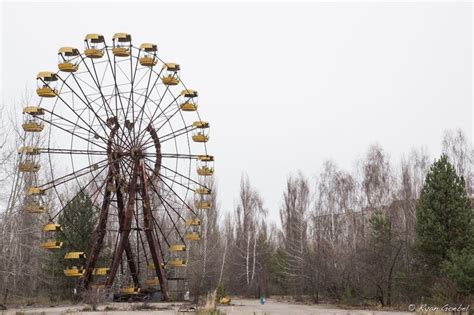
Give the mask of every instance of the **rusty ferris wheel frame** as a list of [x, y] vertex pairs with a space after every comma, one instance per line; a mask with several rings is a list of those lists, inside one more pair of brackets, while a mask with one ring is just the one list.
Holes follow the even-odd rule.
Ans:
[[[198, 112], [197, 91], [186, 88], [179, 75], [180, 67], [177, 63], [166, 63], [159, 58], [156, 44], [147, 43], [135, 47], [130, 34], [116, 32], [109, 46], [101, 34], [89, 34], [85, 36], [83, 54], [75, 47], [61, 47], [58, 52], [58, 71], [37, 73], [39, 104], [23, 107], [25, 143], [19, 150], [21, 157], [19, 166], [27, 184], [25, 210], [31, 213], [46, 213], [49, 221], [43, 226], [41, 246], [49, 251], [67, 247], [69, 251], [63, 256], [69, 266], [64, 271], [65, 276], [78, 278], [78, 287], [83, 290], [96, 286], [113, 287], [118, 271], [126, 278], [130, 278], [133, 285], [121, 289], [124, 293], [135, 294], [147, 285], [161, 292], [164, 300], [169, 299], [168, 280], [182, 279], [189, 242], [200, 240], [200, 213], [211, 207], [208, 179], [213, 175], [213, 156], [207, 153], [206, 143], [209, 139], [209, 123], [200, 119]], [[64, 197], [73, 181], [80, 192], [87, 191], [92, 197], [92, 201], [98, 211], [98, 217], [87, 257], [83, 248], [78, 248], [72, 242], [55, 240], [55, 235], [62, 232], [62, 226], [54, 221], [74, 199]], [[46, 153], [51, 179], [43, 184], [38, 175]], [[58, 211], [48, 210], [48, 191], [54, 191], [61, 205]], [[50, 128], [46, 146], [42, 147], [40, 137], [46, 126]], [[62, 171], [55, 167], [58, 157], [69, 167]], [[104, 242], [111, 243], [112, 253], [104, 253]], [[196, 118], [192, 123], [187, 122], [193, 113]], [[152, 278], [144, 280], [148, 275], [147, 270], [154, 274]]]

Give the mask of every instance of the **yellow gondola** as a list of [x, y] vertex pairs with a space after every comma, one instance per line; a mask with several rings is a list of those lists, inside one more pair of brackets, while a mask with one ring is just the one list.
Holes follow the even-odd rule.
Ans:
[[184, 245], [179, 244], [177, 245], [171, 245], [169, 249], [169, 250], [173, 252], [177, 252], [186, 251], [186, 246]]
[[160, 285], [160, 283], [158, 277], [153, 277], [155, 278], [145, 280], [145, 284], [148, 286], [156, 286]]
[[214, 172], [214, 169], [206, 166], [201, 167], [197, 168], [197, 171], [198, 175], [205, 176], [212, 176]]
[[115, 57], [126, 57], [130, 56], [131, 36], [130, 34], [124, 33], [115, 33], [113, 37], [113, 46], [112, 51]]
[[65, 254], [64, 259], [68, 260], [75, 259], [85, 259], [86, 257], [85, 253], [83, 252], [69, 252]]
[[148, 43], [144, 43], [140, 45], [140, 49], [144, 54], [144, 56], [139, 59], [139, 61], [142, 66], [146, 66], [150, 67], [155, 66], [158, 60], [156, 57], [157, 48], [157, 44]]
[[185, 239], [189, 241], [197, 241], [201, 239], [201, 235], [198, 233], [196, 232], [193, 232], [185, 234]]
[[55, 88], [55, 84], [58, 79], [57, 75], [53, 72], [45, 71], [37, 73], [38, 86], [36, 91], [38, 96], [43, 97], [47, 97], [49, 98], [58, 96], [58, 92]]
[[53, 223], [49, 223], [45, 225], [44, 225], [42, 229], [44, 233], [45, 232], [56, 232], [61, 231], [61, 225]]
[[198, 160], [204, 162], [213, 162], [214, 160], [214, 156], [210, 155], [198, 155]]
[[77, 48], [71, 47], [61, 47], [58, 52], [58, 67], [60, 71], [67, 72], [75, 72], [77, 71], [79, 67], [79, 63], [74, 61], [80, 54], [79, 50]]
[[41, 247], [45, 249], [60, 249], [62, 247], [63, 243], [63, 242], [58, 241], [54, 240], [49, 240], [41, 244]]
[[45, 190], [37, 187], [29, 187], [27, 191], [27, 195], [32, 196], [40, 196], [45, 195]]
[[129, 287], [125, 287], [119, 290], [123, 294], [138, 294], [140, 292], [140, 288], [135, 287], [131, 286]]
[[97, 58], [102, 58], [104, 54], [105, 41], [103, 35], [99, 34], [87, 34], [84, 39], [85, 43], [85, 49], [84, 53], [87, 57], [96, 59]]
[[33, 116], [40, 115], [44, 115], [44, 109], [38, 106], [27, 106], [23, 108], [23, 112], [24, 114], [28, 114]]
[[39, 164], [32, 161], [25, 161], [19, 163], [19, 171], [22, 172], [37, 172], [40, 170], [40, 166]]
[[195, 142], [202, 143], [207, 142], [209, 139], [209, 137], [205, 135], [205, 134], [201, 132], [198, 132], [192, 136], [192, 140]]
[[24, 131], [29, 132], [41, 132], [44, 128], [44, 124], [31, 120], [27, 122], [22, 124], [22, 127]]
[[180, 106], [181, 110], [184, 111], [196, 111], [198, 106], [195, 98], [197, 98], [198, 94], [198, 92], [194, 90], [186, 89], [182, 91], [181, 91], [180, 95], [185, 98], [188, 98], [182, 102]]
[[206, 131], [210, 126], [210, 125], [208, 122], [204, 121], [195, 121], [192, 126], [198, 129], [201, 129], [201, 131], [199, 131], [192, 136], [193, 141], [196, 142], [207, 142], [209, 139], [209, 137]]
[[198, 218], [191, 218], [186, 220], [186, 224], [190, 226], [200, 226], [201, 224], [201, 220]]
[[102, 267], [100, 268], [94, 268], [92, 272], [92, 275], [97, 276], [105, 276], [109, 274], [110, 270], [110, 268]]
[[195, 189], [195, 193], [202, 195], [209, 195], [211, 194], [211, 190], [208, 188], [200, 187], [202, 188], [197, 188]]
[[178, 258], [174, 258], [176, 259], [171, 259], [168, 264], [169, 265], [172, 267], [186, 267], [186, 260]]
[[42, 205], [39, 203], [33, 203], [25, 205], [24, 210], [30, 213], [43, 213], [47, 210], [47, 206], [46, 205]]
[[18, 149], [18, 153], [20, 154], [35, 155], [39, 155], [40, 153], [40, 152], [39, 148], [26, 146], [25, 147], [21, 147]]
[[211, 202], [205, 201], [199, 201], [195, 202], [195, 207], [198, 209], [210, 209], [211, 207]]
[[[155, 270], [155, 266], [152, 262], [151, 264], [147, 264], [147, 269], [150, 270]], [[164, 268], [165, 268], [165, 266], [162, 262], [161, 267]]]
[[162, 83], [166, 85], [171, 86], [179, 84], [179, 79], [175, 76], [180, 69], [180, 68], [179, 64], [173, 63], [165, 63], [163, 67], [166, 71], [166, 75], [162, 77]]
[[82, 268], [84, 267], [80, 267], [72, 266], [71, 268], [67, 268], [63, 271], [65, 276], [70, 277], [82, 277], [85, 271], [86, 270]]

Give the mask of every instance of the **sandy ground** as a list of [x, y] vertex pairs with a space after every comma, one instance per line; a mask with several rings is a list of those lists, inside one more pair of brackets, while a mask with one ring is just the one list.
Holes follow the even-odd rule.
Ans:
[[[409, 312], [390, 312], [378, 311], [356, 310], [348, 310], [340, 309], [330, 305], [307, 305], [295, 304], [268, 299], [266, 304], [261, 306], [258, 300], [244, 299], [234, 299], [231, 306], [218, 306], [219, 309], [227, 315], [324, 315], [403, 315], [414, 314]], [[98, 308], [102, 311], [92, 312], [81, 312], [85, 305], [65, 306], [61, 307], [39, 308], [10, 309], [6, 311], [0, 311], [0, 315], [21, 315], [25, 314], [34, 315], [82, 314], [99, 315], [106, 315], [141, 314], [174, 315], [187, 314], [192, 315], [194, 312], [179, 312], [181, 304], [165, 303], [148, 303], [162, 310], [153, 310], [131, 311], [132, 304], [128, 303], [109, 303]], [[116, 309], [112, 311], [103, 311], [105, 305]]]

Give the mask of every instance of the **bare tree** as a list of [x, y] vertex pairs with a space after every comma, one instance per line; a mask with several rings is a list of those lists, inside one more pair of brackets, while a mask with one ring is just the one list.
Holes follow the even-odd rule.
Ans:
[[282, 208], [280, 210], [280, 216], [282, 224], [284, 241], [284, 246], [286, 253], [286, 259], [285, 264], [286, 274], [289, 281], [288, 285], [292, 287], [294, 296], [299, 300], [303, 296], [306, 280], [307, 272], [305, 267], [308, 263], [307, 258], [308, 247], [307, 230], [307, 224], [308, 212], [310, 204], [310, 195], [309, 184], [306, 178], [300, 173], [294, 177], [290, 176], [287, 180], [286, 190], [284, 191]]
[[470, 196], [474, 194], [474, 149], [471, 142], [470, 143], [463, 131], [460, 128], [455, 131], [449, 130], [445, 131], [442, 143], [443, 153], [447, 154], [451, 162], [455, 167], [457, 174], [464, 177], [466, 186], [466, 190]]
[[247, 293], [250, 293], [255, 287], [256, 282], [257, 260], [257, 242], [259, 233], [261, 226], [260, 220], [266, 211], [263, 207], [263, 202], [259, 194], [250, 184], [248, 176], [242, 175], [240, 187], [239, 203], [236, 208], [235, 214], [236, 230], [236, 240], [235, 244], [236, 248], [237, 256], [234, 262], [237, 266], [237, 278]]

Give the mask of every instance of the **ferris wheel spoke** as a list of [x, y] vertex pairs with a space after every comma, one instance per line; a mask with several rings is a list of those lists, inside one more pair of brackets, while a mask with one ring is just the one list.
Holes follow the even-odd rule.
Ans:
[[[174, 98], [172, 102], [163, 110], [160, 107], [160, 103], [156, 104], [156, 108], [154, 113], [152, 114], [150, 120], [149, 118], [148, 126], [153, 126], [153, 125], [158, 118], [162, 117], [162, 115], [166, 118], [165, 122], [157, 129], [155, 130], [159, 131], [161, 127], [162, 127], [168, 123], [169, 121], [175, 113], [172, 116], [168, 117], [165, 112], [173, 103], [175, 103], [177, 98]], [[138, 138], [140, 138], [140, 142], [141, 140], [142, 142], [145, 135], [146, 128], [145, 130], [140, 131], [137, 137]], [[158, 109], [160, 109], [161, 112], [158, 116], [154, 117], [155, 116]]]
[[[191, 159], [195, 160], [198, 159], [199, 155], [186, 154], [170, 153], [160, 153], [160, 156], [163, 158], [178, 159]], [[154, 157], [156, 156], [156, 152], [150, 152], [146, 153], [146, 152], [142, 154], [147, 157]]]
[[[157, 106], [152, 116], [152, 121], [151, 119], [150, 123], [153, 123], [159, 118], [163, 115], [166, 116], [166, 113], [169, 108], [174, 104], [176, 104], [178, 97], [179, 99], [179, 93], [176, 97], [170, 90], [168, 86], [163, 95], [160, 99], [160, 101]], [[173, 99], [164, 109], [161, 109], [161, 102], [164, 98], [167, 91], [170, 91], [170, 93]], [[157, 109], [160, 109], [160, 111], [159, 115], [155, 117], [156, 113], [157, 113]], [[154, 88], [156, 89], [157, 93], [158, 95], [159, 93], [157, 89], [159, 87], [155, 86]], [[157, 103], [155, 102], [154, 102], [155, 104]]]
[[[169, 190], [171, 192], [188, 208], [194, 215], [196, 215], [195, 211], [180, 197], [178, 193], [175, 192], [169, 184], [162, 180], [161, 181]], [[160, 178], [163, 177], [176, 183], [192, 191], [192, 189], [186, 186], [181, 183], [175, 181], [165, 176], [160, 174]], [[148, 166], [147, 166], [150, 171], [152, 169]], [[182, 218], [178, 212], [177, 214]], [[154, 184], [152, 184], [153, 186], [154, 188]]]
[[109, 102], [105, 97], [103, 93], [102, 88], [100, 88], [104, 85], [102, 84], [105, 77], [106, 72], [107, 72], [108, 65], [106, 62], [104, 73], [99, 83], [99, 79], [96, 67], [93, 59], [90, 59], [92, 64], [92, 67], [94, 71], [94, 76], [91, 72], [89, 68], [82, 55], [81, 56], [81, 57], [85, 65], [86, 65], [87, 71], [96, 85], [105, 106], [107, 113], [107, 108], [112, 116], [114, 113], [110, 106]]
[[[93, 109], [91, 104], [89, 102], [87, 97], [79, 84], [78, 85], [86, 100], [83, 100], [67, 83], [62, 77], [58, 75], [58, 78], [62, 81], [64, 85], [66, 85], [69, 89], [86, 107], [97, 116], [98, 119], [101, 119]], [[58, 95], [58, 97], [69, 109], [75, 113], [78, 117], [85, 125], [86, 126], [90, 127], [89, 123], [84, 120], [77, 112], [77, 111], [72, 108], [71, 107], [64, 99], [61, 95]], [[105, 123], [104, 125], [100, 124], [105, 134], [107, 134], [107, 132], [105, 128]], [[75, 78], [74, 74], [73, 76], [72, 74], [73, 78]]]
[[[107, 148], [99, 144], [98, 144], [87, 138], [83, 137], [82, 136], [59, 125], [43, 118], [39, 116], [36, 117], [36, 118], [51, 125], [68, 133], [71, 134], [71, 135], [81, 139], [105, 150], [107, 149]], [[79, 125], [75, 125], [76, 127]]]
[[[155, 236], [157, 239], [158, 240], [160, 239], [158, 234], [158, 230], [162, 236], [167, 246], [170, 247], [170, 244], [164, 233], [162, 229], [162, 225], [157, 223], [155, 216], [152, 216], [154, 226], [158, 229], [154, 229]], [[157, 242], [160, 252], [162, 257], [164, 257], [164, 253], [161, 244], [161, 242]]]
[[[204, 188], [208, 188], [206, 186], [198, 182], [187, 176], [182, 174], [179, 172], [167, 167], [166, 166], [162, 164], [161, 167], [165, 168], [167, 170], [188, 180], [193, 183], [198, 185]], [[167, 177], [164, 175], [160, 174], [160, 176], [162, 176]]]
[[[74, 223], [66, 212], [63, 213], [63, 217], [69, 222], [71, 227], [84, 239], [87, 235], [84, 235], [82, 230], [76, 225], [78, 224], [72, 224]], [[105, 186], [106, 181], [103, 181], [101, 185], [96, 185], [98, 186], [96, 190], [92, 193], [89, 195], [93, 196], [95, 195], [95, 196], [92, 200], [91, 204], [94, 205], [100, 195], [99, 191]], [[63, 235], [71, 246], [78, 251], [83, 250], [83, 248], [79, 248], [79, 247], [72, 243], [70, 239], [68, 239], [64, 231], [62, 229], [61, 231], [62, 235]], [[59, 213], [57, 213], [54, 217], [50, 218], [50, 221], [53, 222], [56, 216], [64, 210], [68, 204], [74, 200], [84, 189], [81, 189], [70, 201], [66, 206], [61, 209]]]
[[[163, 181], [161, 181], [162, 183], [166, 185], [171, 192], [173, 192], [173, 193], [192, 213], [196, 215], [196, 214], [192, 208], [184, 201], [183, 200], [169, 185]], [[162, 203], [164, 199], [161, 195], [156, 188], [156, 186], [150, 178], [151, 177], [147, 174], [148, 179], [149, 177], [149, 182], [151, 185], [152, 190], [156, 193], [159, 198], [161, 198], [160, 199]], [[178, 217], [184, 221], [187, 221], [181, 216], [182, 215], [178, 212], [173, 208], [172, 208]], [[149, 166], [148, 169], [150, 169]]]
[[[107, 168], [104, 168], [94, 176], [86, 185], [82, 187], [76, 195], [80, 193], [85, 191], [88, 186], [93, 182], [95, 182], [96, 178]], [[53, 221], [60, 213], [61, 213], [73, 202], [74, 198], [71, 198], [62, 208], [62, 209], [57, 212], [52, 218]], [[102, 185], [103, 185], [107, 182], [105, 180]], [[95, 193], [99, 192], [98, 191], [97, 189]]]
[[[127, 111], [126, 109], [125, 119], [127, 119], [129, 112], [130, 103], [132, 103], [132, 122], [135, 122], [135, 117], [133, 108], [134, 104], [134, 86], [136, 74], [138, 66], [138, 63], [140, 56], [141, 49], [140, 51], [139, 49], [137, 58], [135, 64], [135, 68], [133, 71], [133, 57], [132, 59], [133, 54], [130, 54], [130, 71], [131, 77], [130, 92], [130, 96], [127, 105]], [[134, 134], [135, 136], [135, 128], [132, 129]]]
[[38, 151], [41, 153], [63, 154], [69, 154], [90, 155], [105, 155], [109, 154], [106, 151], [88, 150], [71, 149], [51, 148], [38, 148]]
[[[137, 137], [139, 137], [141, 132], [142, 123], [143, 117], [143, 113], [145, 109], [147, 102], [148, 99], [151, 94], [151, 91], [149, 95], [148, 92], [151, 79], [152, 73], [156, 73], [150, 69], [150, 74], [148, 80], [146, 89], [145, 94], [145, 98], [143, 102], [143, 104], [139, 111], [137, 115], [137, 120], [140, 121], [139, 124], [139, 133]], [[153, 84], [153, 87], [157, 83], [160, 77], [163, 70], [163, 67], [158, 74]]]
[[77, 80], [77, 79], [81, 79], [73, 73], [72, 72], [72, 77], [73, 77], [77, 85], [80, 89], [85, 98], [88, 102], [87, 108], [91, 111], [100, 124], [100, 125], [105, 133], [107, 133], [104, 126], [107, 126], [106, 122], [102, 119], [102, 117], [98, 115], [98, 111], [97, 112], [95, 111], [93, 105], [92, 107], [93, 102], [95, 105], [99, 99], [103, 99], [103, 104], [101, 105], [98, 104], [98, 109], [99, 111], [103, 106], [106, 112], [107, 112], [106, 104], [107, 104], [101, 90], [97, 90], [100, 94], [99, 98], [94, 99], [90, 99], [90, 96], [86, 95], [81, 86]]
[[[203, 188], [207, 188], [206, 186], [185, 175], [182, 174], [170, 168], [165, 166], [163, 164], [160, 166], [171, 172], [197, 185], [198, 185]], [[165, 175], [161, 174], [160, 173], [160, 177], [162, 177], [179, 185], [190, 190], [194, 191], [194, 190], [183, 184]]]
[[[83, 130], [89, 134], [93, 134], [95, 138], [97, 135], [98, 137], [99, 138], [104, 141], [105, 144], [107, 144], [108, 139], [105, 138], [101, 136], [97, 133], [93, 132], [89, 129], [87, 129], [71, 121], [66, 118], [59, 115], [58, 115], [52, 111], [46, 110], [48, 109], [43, 109], [45, 112], [50, 114], [58, 118], [58, 121], [65, 121], [71, 124], [72, 126], [77, 127]], [[58, 124], [61, 124], [56, 122], [55, 124], [60, 125]], [[38, 118], [42, 119], [39, 117], [38, 117]]]
[[174, 230], [170, 229], [171, 230], [167, 233], [167, 237], [169, 237], [172, 231], [176, 231], [181, 242], [185, 244], [185, 242], [182, 235], [181, 234], [178, 227], [177, 228], [176, 223], [173, 219], [170, 213], [167, 209], [167, 206], [173, 210], [178, 216], [178, 217], [182, 219], [184, 223], [185, 219], [179, 214], [179, 212], [175, 210], [173, 206], [169, 204], [167, 200], [158, 195], [159, 198], [162, 202], [162, 204], [166, 210], [165, 210], [174, 228]]
[[171, 140], [177, 137], [188, 133], [196, 129], [196, 127], [192, 125], [191, 125], [183, 128], [170, 133], [161, 137], [160, 138], [160, 143], [163, 143], [169, 140]]
[[115, 162], [110, 160], [106, 159], [93, 164], [94, 165], [89, 165], [78, 170], [62, 176], [39, 186], [38, 187], [46, 190], [54, 187], [58, 186], [67, 182], [89, 174], [102, 168], [103, 169]]
[[[114, 56], [114, 65], [112, 66], [111, 58], [110, 57], [109, 50], [105, 49], [112, 74], [114, 82], [115, 106], [116, 106], [115, 111], [117, 119], [119, 116], [118, 111], [119, 113], [117, 98], [117, 96], [119, 96], [118, 98], [120, 102], [120, 107], [125, 118], [125, 113], [123, 105], [122, 100], [119, 94], [120, 94], [117, 82], [116, 70], [116, 66], [115, 55]], [[126, 134], [123, 129], [122, 130], [123, 133]]]

